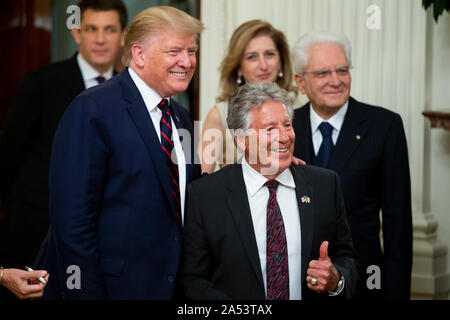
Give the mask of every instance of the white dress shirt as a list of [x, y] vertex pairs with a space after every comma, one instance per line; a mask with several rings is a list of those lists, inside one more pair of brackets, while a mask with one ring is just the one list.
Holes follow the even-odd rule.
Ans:
[[86, 89], [94, 86], [99, 84], [96, 78], [101, 75], [105, 78], [105, 81], [110, 79], [113, 75], [113, 69], [112, 65], [111, 68], [106, 72], [102, 74], [101, 74], [97, 71], [82, 57], [80, 53], [78, 53], [77, 58], [78, 63], [84, 81], [85, 87]]
[[[289, 282], [290, 300], [301, 300], [301, 285], [302, 281], [301, 268], [301, 235], [299, 209], [296, 197], [295, 184], [291, 171], [288, 167], [275, 179], [280, 183], [277, 189], [276, 195], [283, 219], [288, 250]], [[269, 189], [263, 185], [268, 179], [252, 168], [242, 157], [242, 167], [244, 180], [246, 187], [256, 240], [258, 249], [266, 297], [267, 295], [266, 256], [266, 227], [267, 205], [269, 197]]]
[[322, 135], [320, 131], [319, 126], [323, 121], [328, 122], [333, 127], [332, 136], [332, 140], [334, 145], [336, 145], [337, 140], [344, 121], [345, 116], [348, 108], [348, 100], [339, 110], [337, 113], [327, 120], [322, 119], [314, 110], [311, 106], [310, 109], [310, 115], [311, 131], [314, 150], [316, 157], [323, 139]]
[[[160, 122], [162, 115], [161, 110], [157, 107], [162, 99], [160, 95], [146, 84], [135, 72], [130, 66], [128, 70], [131, 77], [138, 89], [143, 99], [147, 109], [151, 117], [154, 128], [161, 143]], [[181, 210], [182, 220], [184, 224], [184, 208], [185, 202], [186, 180], [186, 163], [184, 154], [177, 129], [172, 117], [171, 116], [172, 136], [173, 142], [178, 164]]]

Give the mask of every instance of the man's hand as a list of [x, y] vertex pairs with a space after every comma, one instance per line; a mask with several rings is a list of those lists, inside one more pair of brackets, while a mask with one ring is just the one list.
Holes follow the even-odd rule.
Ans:
[[49, 274], [45, 271], [42, 270], [29, 272], [18, 269], [4, 269], [2, 280], [2, 285], [9, 289], [16, 297], [20, 299], [35, 298], [42, 296], [46, 285], [42, 283], [37, 279], [42, 276], [47, 282], [49, 279]]
[[[306, 279], [308, 288], [318, 293], [321, 293], [331, 291], [335, 291], [338, 283], [340, 279], [340, 275], [337, 269], [333, 265], [328, 255], [328, 242], [324, 241], [320, 247], [320, 253], [319, 260], [314, 260], [310, 261]], [[316, 279], [316, 281], [312, 279]]]
[[306, 165], [306, 162], [301, 159], [297, 158], [293, 156], [292, 157], [292, 162], [295, 166], [302, 165]]

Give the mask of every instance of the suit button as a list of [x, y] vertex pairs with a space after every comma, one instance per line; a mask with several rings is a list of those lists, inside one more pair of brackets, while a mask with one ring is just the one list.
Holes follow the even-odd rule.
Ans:
[[172, 275], [168, 275], [168, 278], [167, 278], [169, 282], [173, 283], [174, 281], [174, 276]]
[[181, 240], [181, 236], [180, 235], [176, 235], [175, 237], [175, 241], [178, 242], [182, 241]]

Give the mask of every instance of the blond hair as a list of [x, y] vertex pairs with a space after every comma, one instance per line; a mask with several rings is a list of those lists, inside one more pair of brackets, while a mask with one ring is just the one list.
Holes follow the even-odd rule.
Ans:
[[238, 87], [237, 81], [240, 64], [245, 52], [245, 48], [250, 41], [256, 37], [262, 35], [267, 35], [272, 39], [280, 55], [281, 70], [284, 74], [282, 78], [278, 77], [276, 81], [280, 88], [293, 93], [296, 98], [298, 92], [297, 88], [293, 83], [293, 70], [289, 45], [284, 34], [269, 23], [263, 20], [255, 19], [246, 22], [240, 25], [233, 33], [229, 44], [227, 53], [220, 66], [220, 81], [221, 93], [216, 101], [228, 101], [235, 92]]
[[151, 36], [164, 31], [174, 31], [182, 35], [190, 36], [191, 35], [197, 39], [199, 34], [203, 31], [204, 27], [201, 21], [176, 8], [168, 6], [155, 6], [147, 9], [138, 14], [132, 21], [128, 31], [125, 37], [125, 42], [122, 60], [122, 63], [127, 67], [132, 57], [132, 45], [144, 43]]

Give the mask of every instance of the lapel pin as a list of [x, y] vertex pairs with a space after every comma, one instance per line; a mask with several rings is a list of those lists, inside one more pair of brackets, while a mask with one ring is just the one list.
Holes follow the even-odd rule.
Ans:
[[361, 139], [361, 136], [360, 135], [356, 135], [356, 139], [359, 140]]
[[306, 196], [301, 197], [301, 202], [304, 203], [311, 203], [311, 201], [309, 197], [305, 195]]

